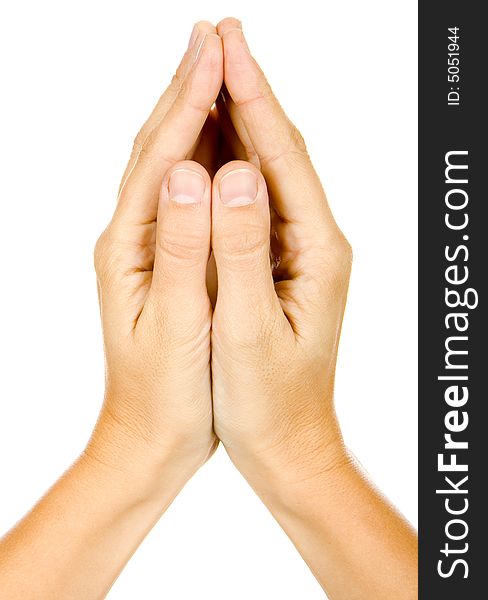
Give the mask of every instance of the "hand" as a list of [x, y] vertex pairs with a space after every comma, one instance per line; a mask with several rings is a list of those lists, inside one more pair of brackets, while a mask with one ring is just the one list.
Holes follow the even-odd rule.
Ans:
[[223, 84], [222, 42], [211, 24], [203, 22], [196, 25], [188, 49], [170, 85], [137, 137], [121, 186], [114, 217], [96, 245], [95, 259], [106, 354], [106, 397], [94, 433], [85, 451], [21, 522], [0, 541], [0, 597], [26, 600], [42, 598], [104, 598], [128, 559], [195, 470], [208, 458], [218, 443], [212, 428], [210, 360], [211, 308], [204, 279], [210, 251], [211, 211], [211, 184], [208, 170], [217, 168], [216, 121], [210, 110]]
[[211, 308], [205, 285], [205, 274], [210, 251], [210, 222], [211, 182], [206, 168], [187, 157], [197, 158], [210, 169], [216, 160], [214, 119], [208, 115], [222, 84], [222, 44], [212, 25], [203, 22], [196, 25], [189, 46], [173, 80], [136, 139], [133, 152], [122, 181], [117, 207], [113, 219], [98, 241], [95, 256], [106, 356], [106, 395], [99, 422], [87, 450], [88, 455], [110, 464], [137, 457], [136, 446], [145, 465], [170, 457], [179, 465], [183, 462], [189, 474], [209, 457], [217, 443], [212, 427], [210, 360]]
[[217, 266], [219, 289], [212, 325], [212, 375], [215, 430], [231, 458], [290, 537], [331, 600], [359, 600], [364, 598], [410, 600], [417, 597], [417, 543], [415, 532], [370, 483], [344, 446], [333, 405], [334, 371], [352, 258], [351, 248], [335, 222], [301, 136], [286, 117], [247, 47], [238, 20], [226, 19], [216, 27], [223, 40], [226, 93], [225, 107], [240, 139], [239, 154], [249, 162], [239, 161], [224, 165], [214, 177], [212, 197], [212, 244]]
[[[233, 460], [282, 525], [332, 600], [353, 600], [363, 598], [410, 600], [416, 597], [416, 536], [353, 465], [342, 441], [333, 406], [334, 369], [351, 263], [351, 249], [335, 222], [300, 135], [289, 122], [248, 49], [238, 21], [226, 18], [216, 29], [205, 21], [197, 25], [177, 74], [139, 134], [122, 181], [115, 215], [97, 244], [95, 258], [106, 354], [106, 393], [99, 420], [85, 452], [20, 523], [0, 541], [0, 588], [5, 598], [103, 598], [123, 566], [193, 472], [211, 455], [220, 437]], [[205, 279], [211, 247], [215, 255], [219, 286], [213, 316]], [[222, 88], [216, 109], [211, 108]]]
[[[236, 127], [247, 139], [246, 146], [255, 152], [262, 172], [248, 162], [236, 162], [225, 165], [215, 176], [213, 186], [212, 243], [217, 265], [219, 284], [218, 298], [213, 319], [212, 348], [213, 395], [215, 430], [237, 466], [252, 478], [264, 467], [274, 475], [299, 479], [308, 475], [310, 469], [323, 469], [344, 458], [342, 443], [333, 408], [333, 383], [338, 341], [347, 292], [351, 261], [350, 247], [334, 220], [300, 135], [284, 114], [259, 68], [250, 55], [238, 22], [227, 18], [218, 27], [224, 46], [225, 81], [229, 94], [227, 102]], [[276, 267], [273, 271], [270, 259], [270, 202], [273, 210], [273, 257]], [[322, 456], [320, 464], [310, 458]]]

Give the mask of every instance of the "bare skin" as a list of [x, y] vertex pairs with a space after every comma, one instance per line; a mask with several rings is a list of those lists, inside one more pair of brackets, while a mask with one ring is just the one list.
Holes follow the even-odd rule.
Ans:
[[196, 25], [176, 76], [139, 133], [123, 178], [113, 219], [96, 244], [95, 258], [107, 365], [105, 400], [91, 439], [77, 461], [22, 520], [0, 540], [0, 595], [7, 600], [103, 598], [134, 551], [188, 480], [222, 442], [233, 461], [287, 533], [331, 600], [412, 600], [417, 597], [417, 542], [415, 532], [364, 476], [344, 445], [333, 404], [334, 372], [352, 258], [349, 244], [336, 224], [301, 137], [285, 115], [248, 48], [239, 21], [228, 18], [214, 26], [204, 21]]

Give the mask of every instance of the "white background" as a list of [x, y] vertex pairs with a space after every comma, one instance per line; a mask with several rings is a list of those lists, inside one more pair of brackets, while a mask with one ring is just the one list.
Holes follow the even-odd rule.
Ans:
[[[416, 2], [404, 0], [266, 2], [262, 0], [204, 2], [200, 0], [120, 2], [31, 0], [6, 3], [0, 16], [0, 51], [3, 61], [0, 106], [0, 258], [1, 272], [0, 399], [0, 531], [5, 531], [24, 513], [82, 450], [97, 416], [103, 393], [103, 358], [92, 256], [93, 243], [111, 216], [118, 184], [136, 132], [171, 76], [187, 44], [193, 21], [234, 15], [242, 19], [251, 47], [285, 108], [304, 135], [338, 221], [354, 247], [355, 261], [337, 371], [336, 403], [347, 442], [379, 486], [414, 524], [416, 520], [417, 425], [416, 352], [416, 140]], [[111, 599], [320, 599], [324, 594], [282, 531], [220, 450], [187, 486], [137, 552], [113, 588]]]

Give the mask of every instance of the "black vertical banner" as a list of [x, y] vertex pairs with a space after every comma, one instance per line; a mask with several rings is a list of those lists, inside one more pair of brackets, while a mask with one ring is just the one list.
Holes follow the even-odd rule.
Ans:
[[427, 600], [466, 600], [488, 598], [488, 536], [487, 525], [488, 503], [488, 420], [487, 281], [488, 275], [488, 155], [486, 151], [488, 106], [484, 97], [488, 36], [481, 1], [419, 2], [419, 367], [420, 513], [419, 598]]

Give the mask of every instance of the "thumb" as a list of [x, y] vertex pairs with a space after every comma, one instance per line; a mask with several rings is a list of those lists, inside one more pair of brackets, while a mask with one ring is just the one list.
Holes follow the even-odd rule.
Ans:
[[207, 299], [205, 278], [210, 249], [210, 207], [211, 185], [210, 178], [206, 170], [198, 163], [188, 160], [175, 163], [167, 172], [162, 183], [157, 217], [154, 264], [151, 292], [157, 305], [163, 303], [176, 309], [180, 308], [188, 314], [192, 314], [192, 310], [198, 302], [202, 306], [201, 299]]
[[214, 177], [212, 195], [212, 246], [216, 261], [218, 277], [218, 292], [216, 310], [220, 312], [228, 326], [238, 326], [245, 321], [250, 334], [252, 329], [252, 323], [259, 322], [262, 327], [262, 316], [268, 318], [276, 315], [276, 311], [281, 309], [274, 287], [270, 259], [270, 216], [268, 195], [264, 178], [258, 169], [250, 163], [242, 161], [233, 161], [223, 166]]

